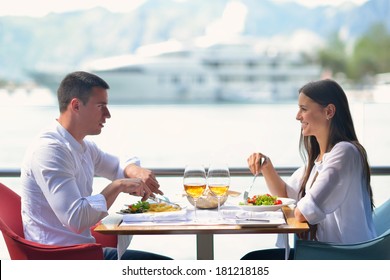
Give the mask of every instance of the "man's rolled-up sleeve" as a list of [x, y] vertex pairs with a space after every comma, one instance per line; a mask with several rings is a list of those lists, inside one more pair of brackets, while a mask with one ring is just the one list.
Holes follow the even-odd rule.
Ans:
[[97, 211], [102, 212], [107, 212], [107, 205], [105, 197], [101, 194], [97, 194], [95, 195], [94, 195], [87, 197], [86, 198], [91, 207]]

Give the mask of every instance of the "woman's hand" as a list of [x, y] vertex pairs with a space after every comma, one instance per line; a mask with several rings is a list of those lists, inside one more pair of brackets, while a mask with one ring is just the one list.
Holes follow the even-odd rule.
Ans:
[[253, 175], [256, 175], [260, 173], [262, 169], [262, 167], [268, 159], [264, 154], [260, 153], [252, 153], [247, 160], [249, 169], [250, 169]]
[[279, 175], [274, 168], [272, 163], [268, 157], [261, 153], [253, 153], [247, 160], [249, 168], [255, 176], [261, 172], [265, 180], [267, 186], [271, 194], [281, 197], [287, 197], [286, 184]]

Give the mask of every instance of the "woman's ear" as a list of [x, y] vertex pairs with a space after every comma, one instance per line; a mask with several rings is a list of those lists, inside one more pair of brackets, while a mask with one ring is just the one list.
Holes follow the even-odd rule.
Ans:
[[336, 108], [334, 104], [328, 104], [326, 108], [326, 118], [329, 120], [333, 118], [336, 112]]

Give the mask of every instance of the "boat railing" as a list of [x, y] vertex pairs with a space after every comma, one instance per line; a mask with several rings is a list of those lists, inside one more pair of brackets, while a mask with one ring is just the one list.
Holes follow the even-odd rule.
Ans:
[[[164, 168], [163, 167], [153, 168], [147, 167], [154, 172], [156, 176], [167, 177], [181, 177], [184, 172], [184, 168], [174, 168], [170, 167]], [[371, 176], [390, 176], [390, 166], [371, 166]], [[240, 177], [253, 176], [248, 168], [238, 167], [231, 167], [230, 172], [231, 176], [236, 177]], [[0, 168], [0, 177], [20, 177], [20, 169], [14, 168]], [[289, 176], [299, 167], [276, 167], [275, 169], [280, 176]]]

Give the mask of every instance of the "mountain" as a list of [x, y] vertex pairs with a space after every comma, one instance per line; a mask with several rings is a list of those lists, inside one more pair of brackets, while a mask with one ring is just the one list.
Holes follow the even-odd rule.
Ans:
[[[345, 4], [339, 7], [325, 6], [310, 8], [294, 3], [281, 3], [268, 0], [243, 0], [239, 1], [221, 0], [189, 0], [185, 1], [165, 0], [149, 0], [137, 9], [129, 13], [113, 13], [101, 7], [83, 11], [50, 14], [42, 18], [0, 16], [0, 79], [12, 79], [20, 82], [28, 79], [28, 70], [44, 68], [67, 68], [72, 69], [84, 61], [107, 56], [120, 55], [133, 52], [141, 45], [165, 41], [171, 38], [184, 40], [205, 35], [218, 36], [225, 32], [240, 32], [241, 35], [261, 38], [268, 40], [279, 36], [280, 44], [290, 47], [289, 36], [304, 31], [324, 40], [332, 33], [342, 31], [346, 39], [354, 40], [367, 30], [373, 23], [382, 22], [390, 31], [390, 0], [371, 0], [360, 6]], [[241, 22], [234, 22], [235, 18], [222, 18], [230, 13], [242, 12]], [[301, 45], [310, 46], [314, 41], [302, 36]], [[228, 12], [227, 7], [232, 4], [236, 4]]]

